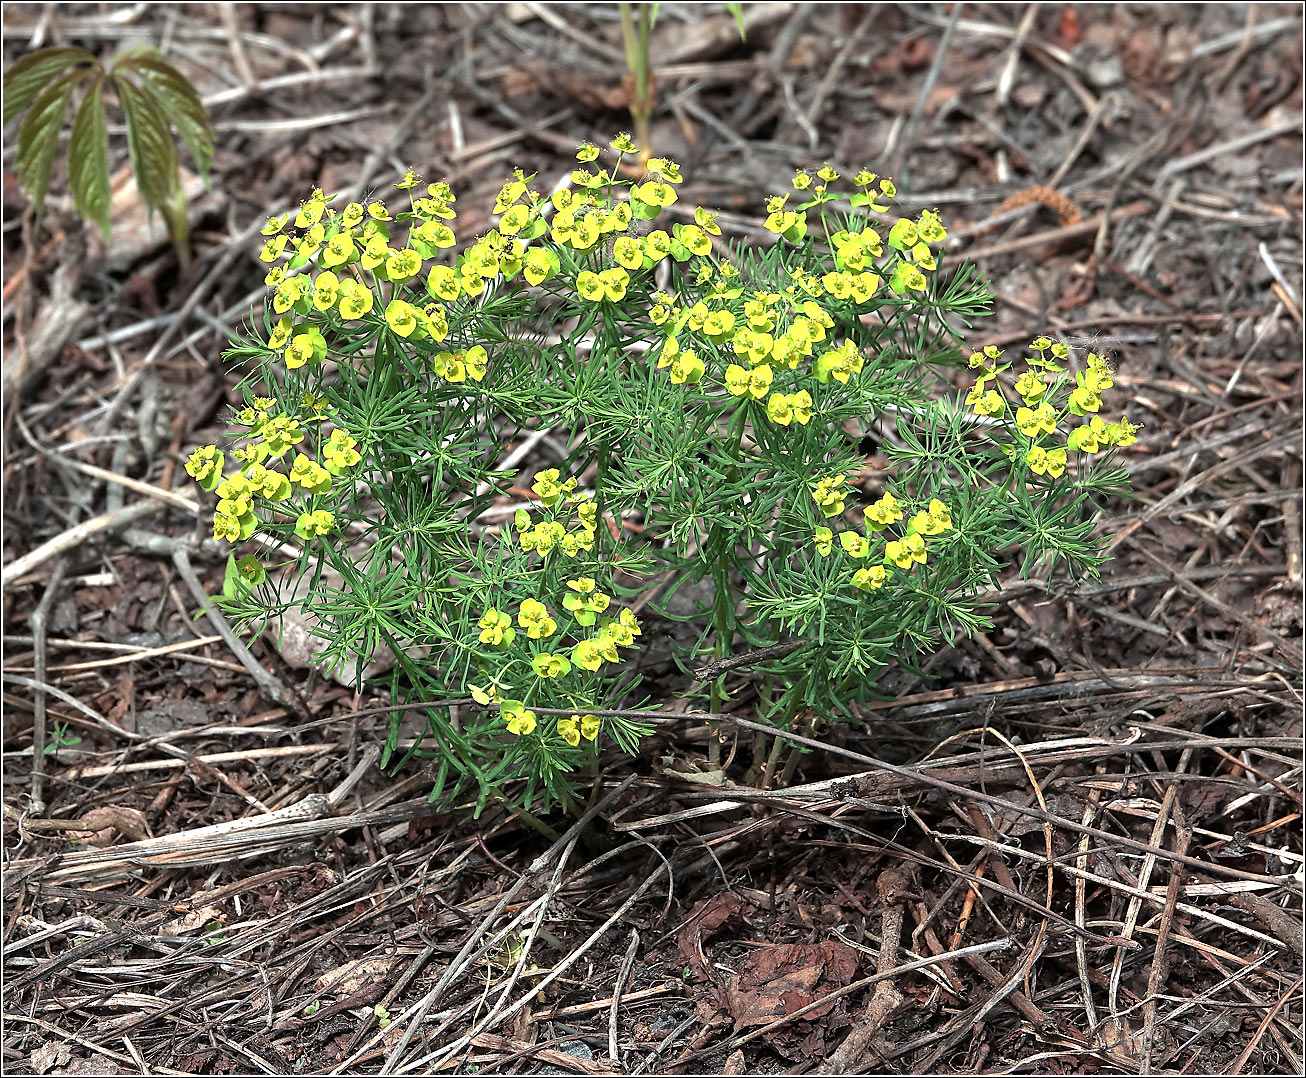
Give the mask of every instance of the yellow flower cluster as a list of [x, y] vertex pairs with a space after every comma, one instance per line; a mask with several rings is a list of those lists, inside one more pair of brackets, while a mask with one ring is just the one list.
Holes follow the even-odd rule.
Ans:
[[[593, 742], [600, 731], [600, 721], [597, 716], [572, 714], [569, 718], [559, 719], [555, 726], [558, 735], [570, 746], [577, 747], [582, 737]], [[519, 700], [504, 700], [500, 706], [500, 713], [509, 732], [519, 736], [528, 736], [536, 730], [538, 722], [536, 713]]]
[[[1104, 449], [1134, 445], [1138, 427], [1123, 416], [1118, 423], [1107, 423], [1095, 414], [1102, 406], [1102, 394], [1114, 386], [1113, 373], [1105, 357], [1089, 352], [1084, 370], [1076, 372], [1072, 389], [1059, 409], [1052, 399], [1068, 382], [1066, 365], [1070, 348], [1063, 342], [1040, 336], [1031, 342], [1023, 371], [1014, 379], [1014, 390], [1023, 403], [1015, 410], [1015, 428], [1028, 440], [1022, 452], [1012, 445], [1006, 450], [1013, 462], [1019, 455], [1032, 473], [1059, 479], [1066, 471], [1069, 452], [1094, 454]], [[1000, 376], [1012, 367], [1001, 363], [1003, 352], [991, 345], [969, 356], [969, 366], [977, 372], [975, 381], [964, 401], [979, 415], [998, 417], [1006, 413], [1007, 401]], [[1060, 422], [1070, 417], [1088, 415], [1088, 421], [1072, 428], [1062, 445], [1039, 444], [1047, 437], [1056, 437]]]
[[[890, 287], [897, 293], [927, 287], [925, 273], [937, 268], [930, 247], [947, 237], [936, 212], [926, 210], [914, 221], [900, 219], [885, 238], [869, 222], [828, 235], [836, 268], [820, 276], [797, 267], [790, 270], [790, 283], [779, 292], [746, 291], [735, 282], [740, 272], [726, 260], [710, 260], [711, 245], [705, 233], [720, 234], [712, 214], [695, 210], [695, 225], [680, 229], [670, 249], [656, 232], [642, 240], [646, 253], [659, 258], [679, 242], [689, 255], [701, 255], [695, 280], [710, 287], [706, 297], [683, 307], [665, 293], [656, 294], [648, 317], [665, 337], [657, 354], [657, 367], [668, 370], [672, 384], [697, 384], [707, 375], [707, 361], [727, 346], [734, 359], [726, 358], [723, 379], [727, 393], [744, 401], [765, 401], [766, 418], [779, 425], [808, 423], [815, 407], [813, 392], [787, 377], [786, 393], [772, 387], [781, 372], [795, 372], [808, 363], [817, 384], [845, 383], [862, 370], [865, 360], [854, 341], [828, 342], [828, 332], [835, 326], [834, 305], [858, 307], [870, 303], [884, 282], [877, 269], [887, 245], [898, 251]], [[837, 198], [826, 190], [839, 174], [827, 164], [813, 176], [801, 172], [794, 180], [795, 189], [809, 194], [811, 201], [791, 209], [788, 193], [768, 200], [765, 226], [795, 243], [807, 233], [806, 209]], [[853, 181], [860, 190], [850, 197], [854, 208], [866, 206], [882, 213], [896, 191], [892, 183], [864, 170]], [[633, 267], [637, 248], [632, 245], [628, 263], [618, 240], [618, 260]], [[879, 180], [878, 195], [868, 191]]]
[[[575, 668], [595, 672], [605, 663], [621, 661], [617, 648], [635, 647], [635, 639], [642, 631], [634, 614], [627, 608], [622, 608], [616, 617], [598, 617], [610, 608], [611, 598], [597, 589], [594, 578], [578, 577], [567, 582], [562, 606], [572, 619], [567, 628], [575, 641], [570, 647], [552, 651], [537, 651], [529, 658], [529, 665], [536, 678], [545, 681], [564, 678]], [[525, 630], [528, 640], [545, 642], [561, 632], [559, 623], [541, 600], [529, 598], [519, 604], [515, 619], [510, 613], [493, 607], [486, 610], [477, 623], [479, 641], [496, 652], [506, 652], [516, 640], [518, 627]], [[534, 716], [521, 701], [504, 701], [501, 710], [510, 731], [522, 737], [535, 729]], [[559, 733], [574, 747], [580, 739], [570, 735], [578, 733], [593, 741], [598, 729], [596, 719], [591, 727], [581, 720], [575, 727], [559, 725]], [[593, 630], [582, 634], [578, 629]]]
[[[234, 543], [249, 539], [259, 524], [253, 499], [259, 498], [271, 504], [286, 502], [298, 488], [308, 495], [329, 494], [334, 478], [341, 477], [362, 460], [357, 441], [346, 429], [334, 428], [326, 439], [319, 439], [320, 461], [298, 450], [285, 473], [268, 465], [282, 460], [290, 450], [304, 442], [306, 433], [298, 417], [272, 414], [277, 402], [269, 398], [257, 398], [232, 416], [236, 423], [250, 428], [250, 441], [233, 452], [241, 466], [239, 470], [223, 477], [224, 455], [213, 445], [197, 447], [184, 465], [188, 474], [205, 490], [215, 493], [218, 499], [213, 520], [213, 537]], [[334, 513], [320, 509], [298, 515], [296, 533], [305, 540], [330, 533], [335, 524]]]
[[[887, 564], [909, 571], [916, 563], [924, 564], [929, 557], [924, 537], [938, 535], [951, 530], [953, 526], [950, 512], [942, 500], [932, 499], [927, 508], [914, 514], [908, 523], [902, 538], [888, 541], [883, 550], [880, 564], [863, 565], [852, 574], [851, 583], [861, 591], [881, 589], [888, 579]], [[866, 509], [864, 517], [867, 531], [878, 532], [903, 519], [900, 502], [888, 492]], [[872, 549], [869, 539], [854, 531], [838, 532], [839, 544], [848, 557], [859, 562], [870, 560]], [[833, 550], [835, 534], [830, 527], [816, 526], [812, 540], [820, 557], [828, 557]], [[813, 492], [813, 498], [827, 517], [837, 515], [828, 511], [823, 501], [830, 502], [832, 487], [819, 485]], [[842, 513], [842, 494], [836, 503]], [[833, 481], [821, 480], [822, 485]]]
[[562, 503], [575, 512], [576, 525], [569, 529], [564, 521], [556, 519], [542, 520], [532, 525], [529, 511], [519, 508], [513, 517], [520, 547], [545, 557], [556, 548], [569, 558], [574, 558], [581, 552], [590, 552], [594, 546], [597, 521], [597, 506], [590, 495], [578, 492], [575, 478], [561, 479], [558, 469], [549, 469], [535, 473], [533, 489], [546, 509], [554, 510]]

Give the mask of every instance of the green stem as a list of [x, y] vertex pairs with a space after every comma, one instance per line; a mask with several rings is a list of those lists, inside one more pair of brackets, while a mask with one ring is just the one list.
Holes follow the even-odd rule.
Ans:
[[[733, 545], [729, 535], [723, 537], [721, 525], [714, 525], [708, 546], [719, 544], [713, 574], [714, 582], [713, 605], [715, 635], [714, 652], [716, 659], [723, 659], [730, 654], [733, 632], [734, 601], [729, 584], [730, 561]], [[726, 481], [727, 488], [737, 480], [743, 435], [746, 424], [747, 406], [740, 404], [733, 417], [727, 435], [729, 442], [728, 454], [734, 462]], [[719, 722], [709, 719], [708, 761], [710, 770], [720, 766]], [[709, 709], [712, 714], [720, 714], [725, 698], [723, 674], [711, 685]]]
[[635, 138], [642, 160], [646, 160], [650, 151], [650, 126], [652, 107], [650, 96], [649, 40], [652, 27], [651, 5], [644, 3], [639, 4], [638, 25], [630, 3], [623, 2], [618, 5], [627, 66], [633, 82], [630, 110], [635, 129]]

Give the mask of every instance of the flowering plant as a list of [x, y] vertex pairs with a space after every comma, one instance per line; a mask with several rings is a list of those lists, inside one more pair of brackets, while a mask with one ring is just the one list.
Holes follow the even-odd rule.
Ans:
[[[568, 182], [546, 196], [519, 170], [503, 185], [494, 206], [498, 226], [458, 249], [454, 191], [403, 177], [404, 209], [379, 201], [338, 206], [319, 190], [293, 216], [269, 221], [262, 253], [271, 294], [261, 332], [228, 353], [249, 368], [230, 467], [217, 445], [196, 448], [186, 468], [217, 500], [213, 533], [234, 543], [261, 542], [273, 560], [233, 556], [224, 603], [241, 622], [266, 622], [296, 604], [315, 617], [326, 660], [363, 666], [382, 644], [396, 653], [389, 687], [399, 703], [425, 703], [425, 737], [411, 751], [436, 759], [436, 791], [473, 779], [481, 795], [571, 802], [573, 773], [593, 765], [605, 740], [633, 753], [648, 727], [614, 712], [639, 690], [627, 661], [648, 634], [643, 605], [696, 627], [686, 665], [712, 658], [703, 680], [712, 716], [724, 710], [729, 670], [752, 671], [758, 717], [779, 730], [854, 716], [852, 704], [874, 692], [877, 672], [987, 623], [980, 599], [1015, 550], [1026, 572], [1047, 559], [1090, 574], [1103, 558], [1092, 533], [1096, 499], [1125, 485], [1109, 454], [1134, 442], [1135, 426], [1098, 417], [1112, 371], [1096, 354], [1076, 371], [1066, 345], [1039, 337], [1016, 370], [994, 346], [966, 355], [961, 334], [991, 299], [971, 266], [939, 271], [945, 228], [937, 212], [893, 216], [894, 183], [863, 170], [844, 186], [832, 167], [795, 175], [791, 192], [766, 202], [768, 244], [727, 245], [718, 213], [680, 203], [681, 172], [665, 158], [622, 170], [635, 145], [621, 135], [605, 168], [598, 148], [584, 143]], [[555, 463], [518, 484], [516, 441], [553, 453]], [[754, 745], [754, 778], [771, 779], [779, 750]], [[399, 743], [397, 713], [385, 751], [388, 765]], [[718, 767], [720, 742], [713, 727], [708, 759]], [[974, 380], [959, 396], [954, 380], [969, 368]], [[889, 469], [866, 465], [877, 446]]]

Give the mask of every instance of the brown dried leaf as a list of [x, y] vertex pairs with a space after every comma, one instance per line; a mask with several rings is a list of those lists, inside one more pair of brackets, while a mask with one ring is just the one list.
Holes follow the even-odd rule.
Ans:
[[[744, 966], [719, 993], [720, 1006], [735, 1019], [736, 1028], [765, 1025], [792, 1014], [853, 981], [857, 971], [858, 955], [854, 949], [834, 939], [815, 944], [791, 944], [769, 947], [753, 952]], [[797, 1018], [797, 1022], [817, 1023], [813, 1026], [784, 1025], [764, 1038], [789, 1059], [804, 1060], [824, 1055], [826, 1030], [847, 1025], [846, 1009], [840, 999], [823, 1004]]]
[[687, 923], [677, 934], [676, 942], [687, 964], [694, 969], [699, 979], [711, 978], [702, 944], [704, 940], [711, 937], [731, 916], [739, 912], [743, 904], [737, 895], [726, 893], [700, 902], [695, 907]]

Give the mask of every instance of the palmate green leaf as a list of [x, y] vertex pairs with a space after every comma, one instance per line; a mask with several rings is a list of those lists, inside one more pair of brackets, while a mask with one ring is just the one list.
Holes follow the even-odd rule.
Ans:
[[206, 111], [195, 89], [184, 76], [160, 57], [155, 49], [136, 51], [114, 66], [114, 72], [129, 71], [140, 76], [139, 88], [149, 96], [176, 130], [189, 151], [201, 176], [206, 182], [213, 155], [213, 137]]
[[76, 48], [56, 48], [39, 51], [25, 56], [12, 65], [3, 77], [3, 123], [7, 123], [33, 101], [49, 82], [71, 65], [84, 63], [97, 64], [96, 58], [84, 50]]
[[98, 223], [107, 242], [110, 226], [109, 208], [111, 200], [107, 133], [102, 98], [102, 80], [97, 80], [80, 105], [71, 130], [68, 153], [69, 182], [79, 211], [88, 219]]
[[138, 187], [148, 207], [153, 210], [163, 210], [178, 184], [176, 156], [167, 119], [152, 98], [125, 78], [111, 76], [125, 115], [129, 151]]
[[84, 71], [74, 71], [61, 76], [38, 95], [20, 127], [17, 149], [16, 162], [19, 181], [31, 197], [36, 214], [40, 214], [58, 143], [59, 132], [76, 84], [85, 75]]

